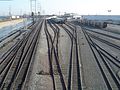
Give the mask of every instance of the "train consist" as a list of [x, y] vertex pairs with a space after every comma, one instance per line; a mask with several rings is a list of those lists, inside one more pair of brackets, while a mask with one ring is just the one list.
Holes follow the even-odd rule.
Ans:
[[84, 19], [84, 20], [77, 21], [80, 22], [82, 24], [89, 26], [95, 27], [98, 28], [106, 28], [107, 26], [107, 22], [103, 21], [93, 20], [88, 20]]
[[55, 23], [59, 24], [63, 24], [67, 21], [65, 20], [67, 19], [58, 17], [56, 18], [52, 18], [51, 21], [52, 19]]
[[64, 24], [66, 22], [66, 18], [62, 17], [54, 16], [50, 17], [48, 17], [47, 20], [50, 20], [55, 23], [60, 24]]

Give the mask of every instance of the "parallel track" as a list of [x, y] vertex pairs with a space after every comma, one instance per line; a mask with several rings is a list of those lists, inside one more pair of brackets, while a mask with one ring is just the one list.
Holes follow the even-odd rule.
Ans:
[[39, 22], [35, 24], [32, 29], [33, 29], [32, 31], [27, 34], [24, 38], [20, 40], [12, 47], [1, 57], [0, 68], [0, 90], [6, 89], [7, 90], [11, 90], [15, 89], [17, 90], [19, 89], [20, 90], [25, 88], [23, 86], [25, 85], [27, 76], [30, 70], [29, 68], [31, 67], [32, 57], [37, 44], [37, 40], [39, 36], [40, 31], [42, 26], [42, 22]]

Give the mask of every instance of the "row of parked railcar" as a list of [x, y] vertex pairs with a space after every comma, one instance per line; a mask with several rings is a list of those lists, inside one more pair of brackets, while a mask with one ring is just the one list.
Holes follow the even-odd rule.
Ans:
[[55, 23], [60, 24], [64, 24], [65, 23], [67, 19], [63, 17], [53, 16], [52, 17], [48, 17], [47, 20], [50, 20]]
[[93, 20], [87, 20], [86, 19], [78, 21], [82, 24], [94, 27], [101, 28], [106, 28], [107, 26], [107, 22], [103, 21]]
[[58, 18], [52, 18], [51, 21], [52, 19], [55, 23], [59, 24], [63, 24], [67, 21], [66, 20], [65, 18], [60, 18], [56, 17]]

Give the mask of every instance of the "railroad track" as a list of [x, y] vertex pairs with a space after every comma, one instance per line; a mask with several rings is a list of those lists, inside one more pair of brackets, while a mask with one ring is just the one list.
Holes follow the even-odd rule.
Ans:
[[52, 40], [52, 37], [47, 28], [47, 21], [45, 24], [45, 30], [44, 28], [45, 32], [48, 46], [48, 56], [49, 60], [50, 74], [52, 78], [53, 82], [53, 89], [56, 90], [56, 86], [57, 88], [55, 81], [56, 81], [55, 78], [53, 66], [53, 59], [51, 58], [54, 58], [57, 68], [57, 71], [59, 75], [62, 87], [62, 90], [66, 90], [66, 87], [63, 75], [60, 65], [59, 61], [58, 48], [59, 48], [58, 45], [59, 32], [59, 28], [56, 29], [54, 26], [53, 27], [50, 21], [48, 21], [50, 26], [52, 29], [54, 33], [54, 36]]
[[[94, 29], [99, 29], [103, 31], [110, 32], [116, 34], [120, 34], [120, 32], [114, 31], [115, 30], [111, 30], [104, 28], [106, 29], [100, 28], [102, 29], [98, 28], [89, 26], [86, 26], [91, 28]], [[79, 24], [79, 23], [78, 22], [78, 24]], [[84, 24], [84, 26], [85, 26], [85, 25]]]
[[36, 23], [33, 27], [30, 33], [29, 31], [28, 33], [24, 38], [20, 40], [12, 47], [2, 56], [0, 62], [1, 60], [0, 65], [0, 90], [4, 90], [2, 89], [9, 90], [22, 90], [22, 89], [24, 90], [25, 84], [26, 86], [26, 80], [27, 82], [26, 78], [28, 78], [28, 74], [29, 74], [32, 61], [33, 56], [35, 51], [35, 49], [37, 45], [37, 40], [39, 36], [40, 31], [43, 24], [43, 20], [41, 23], [40, 21]]
[[96, 31], [94, 31], [90, 29], [83, 27], [84, 29], [90, 32], [96, 33], [101, 35], [105, 36], [118, 40], [120, 40], [120, 37], [118, 37], [106, 34]]
[[88, 32], [88, 33], [90, 36], [91, 37], [101, 42], [106, 44], [119, 50], [120, 50], [120, 46], [115, 44], [103, 39], [92, 34]]
[[[120, 61], [117, 59], [106, 50], [104, 49], [93, 40], [92, 38], [96, 38], [97, 40], [99, 39], [95, 37], [90, 35], [86, 30], [85, 28], [82, 28], [82, 30], [85, 36], [92, 51], [95, 58], [97, 64], [100, 70], [102, 75], [107, 88], [109, 89], [107, 90], [112, 90], [117, 89], [119, 90], [120, 88], [120, 78], [118, 74], [117, 75], [118, 71], [115, 70], [120, 70]], [[109, 45], [114, 47], [115, 48], [117, 47], [118, 49], [118, 46], [114, 46], [114, 44], [107, 42], [106, 43], [104, 39], [102, 42], [103, 42]], [[99, 37], [100, 42], [101, 40]]]
[[[62, 86], [62, 90], [74, 90], [72, 89], [77, 90], [81, 90], [81, 86], [80, 71], [79, 59], [78, 54], [77, 38], [77, 34], [75, 26], [68, 24], [62, 25], [58, 25], [57, 23], [57, 25], [53, 22], [49, 20], [48, 19], [48, 23], [51, 28], [52, 29], [54, 33], [54, 35], [53, 39], [49, 32], [46, 27], [47, 27], [47, 25], [46, 23], [45, 30], [46, 36], [48, 44], [48, 50], [49, 62], [50, 70], [53, 81], [54, 86], [54, 90], [55, 90], [57, 86], [56, 87], [55, 81], [55, 77], [53, 68], [52, 63], [52, 54], [54, 54], [55, 60], [56, 60], [57, 68], [61, 81]], [[60, 66], [59, 59], [59, 55], [58, 53], [59, 49], [58, 44], [59, 34], [60, 30], [59, 27], [64, 28], [62, 29], [66, 31], [65, 32], [69, 35], [71, 42], [70, 55], [69, 66], [68, 73], [69, 71], [67, 79], [68, 81], [66, 82], [69, 82], [65, 84], [65, 79], [63, 78], [63, 74]], [[53, 53], [52, 52], [53, 49]], [[69, 28], [66, 28], [67, 27]]]
[[[93, 26], [92, 29], [90, 28], [92, 27], [89, 27], [91, 26], [87, 27], [84, 25], [83, 24], [82, 26], [86, 31], [87, 29], [87, 32], [97, 33], [98, 34], [108, 37], [118, 40], [120, 40], [120, 37], [114, 36], [116, 35], [112, 36], [114, 35], [110, 35], [108, 34], [103, 32], [103, 33], [96, 30], [97, 31], [93, 30], [91, 30], [93, 29], [97, 29], [98, 28], [93, 28]], [[103, 29], [99, 29], [99, 30], [108, 32], [109, 33], [113, 34], [120, 35], [119, 33], [112, 31], [108, 31]], [[81, 26], [80, 22], [79, 24], [78, 22], [74, 23], [75, 24]]]
[[[116, 49], [116, 50], [120, 50], [120, 46], [116, 44], [112, 43], [106, 40], [102, 39], [102, 38], [98, 37], [88, 32], [87, 32], [89, 36], [91, 37], [91, 39], [94, 39], [96, 40], [99, 41], [111, 47], [113, 47], [114, 49]], [[106, 57], [106, 55], [105, 54], [107, 54], [109, 57], [111, 57], [111, 58], [109, 58], [107, 57], [111, 62], [114, 63], [118, 68], [120, 68], [120, 65], [117, 65], [116, 63], [113, 62], [114, 59], [119, 64], [120, 62], [119, 59], [117, 59], [115, 55], [113, 56], [109, 51], [107, 51], [105, 49], [103, 49], [103, 47], [101, 47], [100, 45], [99, 46], [96, 44], [96, 46], [100, 49], [102, 54]], [[113, 60], [111, 60], [112, 58]], [[103, 52], [105, 52], [103, 53]], [[104, 54], [104, 53], [106, 53]], [[93, 41], [94, 41], [94, 40]]]
[[74, 90], [72, 89], [77, 90], [81, 90], [82, 89], [81, 82], [80, 69], [79, 58], [78, 53], [77, 38], [77, 32], [75, 26], [70, 24], [66, 24], [64, 25], [60, 25], [60, 27], [62, 27], [66, 32], [69, 36], [71, 41], [70, 55], [69, 66], [68, 80], [67, 89], [70, 90]]
[[[59, 79], [61, 86], [60, 88], [58, 87], [61, 90], [85, 90], [82, 88], [81, 73], [80, 62], [79, 58], [78, 35], [77, 31], [76, 26], [70, 23], [62, 24], [55, 24], [55, 23], [48, 20], [42, 20], [40, 23], [40, 21], [33, 26], [32, 25], [33, 30], [30, 31], [24, 38], [20, 40], [3, 55], [0, 59], [0, 90], [26, 90], [27, 88], [27, 84], [33, 60], [33, 59], [37, 45], [37, 42], [42, 26], [44, 26], [44, 30], [46, 37], [48, 49], [48, 53], [49, 67], [50, 68], [49, 73], [51, 75], [53, 86], [53, 90], [57, 90], [57, 80]], [[120, 50], [120, 46], [117, 45], [98, 37], [93, 35], [85, 28], [81, 26], [84, 34], [86, 38], [91, 49], [97, 64], [105, 83], [108, 90], [120, 89], [120, 77], [117, 73], [119, 72], [116, 70], [120, 70], [120, 61], [111, 54], [106, 50], [96, 43], [94, 40], [95, 39], [112, 47], [116, 49]], [[69, 61], [68, 66], [69, 64], [67, 79], [67, 84], [66, 81], [66, 77], [64, 77], [64, 72], [63, 74], [59, 56], [59, 40], [60, 28], [62, 28], [68, 35], [70, 39], [71, 44], [70, 45], [70, 52]], [[55, 62], [54, 64], [56, 65], [57, 75], [59, 78], [56, 79], [56, 76], [54, 68], [53, 62]], [[108, 35], [102, 34], [103, 35], [116, 39], [116, 36], [115, 38]], [[49, 26], [51, 29], [48, 29], [48, 24]], [[50, 33], [51, 31], [50, 30], [54, 31], [52, 32], [54, 33]]]

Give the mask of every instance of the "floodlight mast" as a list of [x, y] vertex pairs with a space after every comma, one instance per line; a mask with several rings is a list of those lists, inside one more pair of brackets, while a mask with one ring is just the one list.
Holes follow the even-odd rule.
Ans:
[[[36, 0], [30, 0], [30, 4], [31, 12], [31, 17], [34, 25], [35, 22], [36, 14]], [[33, 1], [34, 1], [34, 2], [33, 3]], [[33, 5], [34, 5], [34, 6], [33, 7]]]
[[32, 2], [34, 1], [34, 6], [35, 4], [34, 8], [34, 12], [36, 15], [36, 0], [31, 0], [30, 1], [30, 3], [31, 15], [33, 11], [33, 3]]

